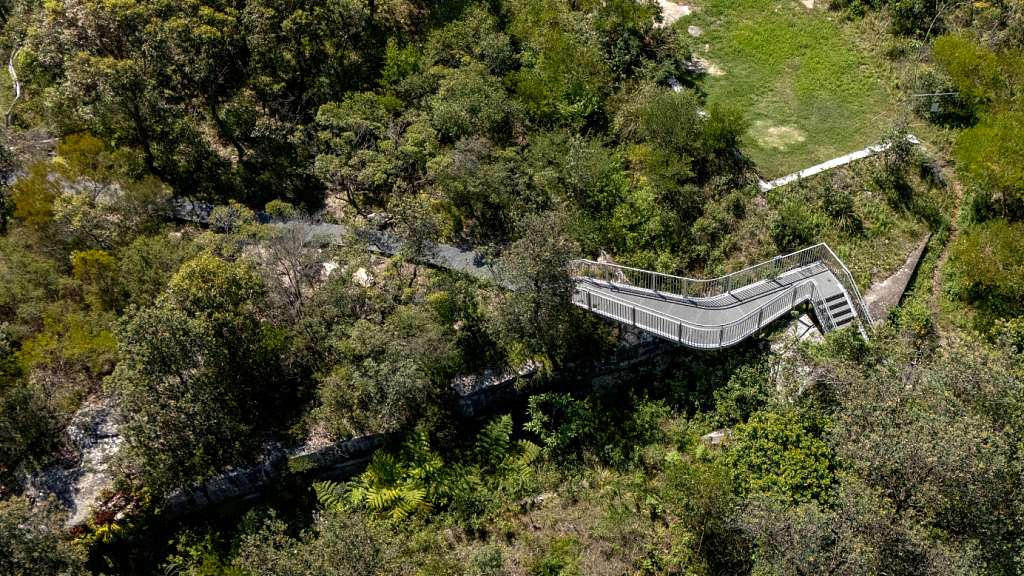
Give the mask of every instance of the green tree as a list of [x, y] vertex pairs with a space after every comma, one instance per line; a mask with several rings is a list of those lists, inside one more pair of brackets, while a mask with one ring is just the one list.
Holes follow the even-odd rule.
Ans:
[[324, 271], [323, 264], [328, 260], [330, 244], [328, 237], [313, 234], [314, 223], [310, 217], [291, 219], [285, 226], [267, 226], [260, 230], [268, 236], [257, 241], [259, 246], [255, 258], [260, 266], [271, 300], [283, 310], [288, 317], [297, 317], [301, 308], [308, 300], [319, 284]]
[[320, 107], [315, 120], [321, 129], [318, 136], [326, 151], [316, 158], [315, 172], [333, 189], [345, 194], [348, 204], [360, 214], [366, 206], [384, 206], [392, 195], [404, 194], [420, 188], [426, 178], [426, 160], [437, 151], [437, 137], [429, 117], [413, 113], [401, 115], [401, 103], [392, 96], [379, 96], [372, 93], [352, 93], [339, 103], [331, 102]]
[[15, 208], [13, 212], [14, 217], [22, 220], [26, 226], [37, 227], [47, 224], [53, 220], [53, 203], [61, 193], [59, 182], [50, 179], [50, 164], [45, 161], [36, 161], [29, 165], [27, 176], [20, 178], [13, 188]]
[[38, 468], [46, 462], [54, 450], [60, 422], [52, 415], [42, 390], [26, 380], [23, 368], [5, 335], [0, 330], [0, 501], [8, 497], [11, 492], [16, 492], [18, 483], [17, 474]]
[[462, 232], [469, 220], [477, 225], [470, 230], [476, 235], [486, 238], [505, 236], [511, 227], [510, 215], [517, 206], [516, 197], [523, 190], [518, 175], [521, 161], [516, 148], [500, 149], [484, 138], [464, 138], [457, 141], [449, 152], [438, 156], [429, 165], [436, 178], [436, 184], [450, 208], [453, 217], [453, 232]]
[[104, 386], [119, 399], [126, 419], [122, 431], [127, 441], [122, 457], [134, 467], [146, 483], [163, 489], [202, 480], [228, 465], [250, 458], [259, 442], [252, 432], [268, 415], [284, 408], [277, 405], [283, 379], [274, 332], [257, 318], [265, 292], [256, 272], [245, 260], [229, 264], [207, 254], [185, 264], [171, 280], [166, 295], [159, 298], [153, 306], [141, 309], [132, 307], [115, 326], [120, 361]]
[[892, 510], [877, 495], [850, 481], [835, 489], [831, 499], [835, 504], [827, 509], [812, 501], [794, 504], [777, 495], [757, 494], [748, 500], [739, 517], [739, 524], [757, 547], [753, 557], [755, 570], [766, 573], [789, 574], [855, 575], [873, 573], [892, 568], [878, 549], [876, 538], [885, 538], [884, 529], [892, 519]]
[[195, 256], [195, 246], [185, 240], [169, 238], [165, 236], [143, 236], [138, 238], [120, 252], [118, 277], [121, 285], [127, 293], [128, 303], [143, 307], [150, 305], [162, 294], [181, 265]]
[[490, 75], [486, 67], [480, 63], [473, 63], [457, 69], [445, 71], [440, 81], [438, 91], [431, 104], [434, 127], [444, 141], [454, 142], [464, 137], [489, 137], [496, 141], [510, 138], [516, 131], [521, 113], [517, 103], [509, 98], [498, 78]]
[[63, 515], [56, 510], [54, 502], [43, 503], [34, 510], [27, 498], [16, 497], [0, 501], [0, 572], [12, 576], [71, 576], [88, 574], [85, 568], [85, 551], [76, 544], [66, 539], [63, 533]]
[[42, 328], [44, 314], [51, 311], [54, 306], [53, 302], [71, 288], [66, 278], [61, 276], [56, 263], [29, 250], [23, 238], [1, 237], [0, 242], [0, 275], [4, 280], [0, 286], [0, 321], [8, 323], [7, 331], [14, 340], [19, 341], [27, 338]]
[[582, 328], [583, 322], [571, 299], [573, 284], [569, 271], [569, 262], [579, 255], [578, 247], [565, 235], [564, 220], [558, 215], [550, 213], [542, 216], [530, 215], [520, 221], [521, 238], [514, 243], [502, 257], [496, 275], [499, 282], [509, 290], [503, 293], [500, 303], [492, 313], [491, 328], [496, 340], [512, 353], [512, 362], [521, 362], [534, 357], [541, 358], [547, 363], [555, 362], [568, 349], [579, 344], [577, 339], [583, 339]]
[[458, 365], [453, 330], [439, 325], [426, 309], [403, 305], [393, 311], [381, 326], [361, 318], [345, 330], [347, 338], [337, 343], [347, 361], [338, 364], [322, 382], [319, 393], [326, 419], [338, 435], [356, 432], [374, 432], [399, 430], [412, 424], [440, 385], [446, 384], [454, 374], [453, 368]]
[[[899, 371], [884, 366], [856, 380], [846, 394], [833, 437], [840, 458], [865, 484], [888, 498], [894, 514], [893, 525], [910, 524], [908, 529], [948, 535], [940, 539], [913, 540], [906, 546], [916, 554], [926, 554], [930, 540], [949, 548], [952, 555], [974, 549], [993, 565], [1010, 566], [1014, 546], [1008, 544], [1018, 525], [1019, 501], [1014, 494], [1019, 480], [1006, 476], [1020, 437], [1020, 383], [1014, 376], [1011, 360], [1004, 352], [991, 350], [978, 341], [954, 341], [932, 361], [914, 370], [906, 359]], [[897, 571], [910, 572], [915, 561], [909, 553], [906, 568]], [[897, 562], [895, 553], [889, 562]]]
[[374, 576], [382, 572], [401, 573], [412, 567], [402, 565], [396, 557], [403, 538], [395, 536], [379, 523], [368, 522], [361, 514], [336, 513], [330, 514], [298, 539], [291, 536], [287, 524], [271, 516], [257, 533], [243, 536], [236, 563], [255, 576]]
[[1010, 223], [1004, 220], [992, 220], [976, 225], [959, 235], [951, 247], [947, 268], [951, 274], [951, 292], [954, 297], [968, 301], [997, 316], [1012, 317], [1024, 312], [1024, 223]]
[[979, 184], [1001, 204], [1005, 216], [1007, 201], [1024, 201], [1024, 113], [1009, 110], [1009, 112], [984, 115], [980, 123], [967, 129], [957, 138], [953, 152], [957, 161], [957, 172], [967, 180]]
[[93, 309], [99, 311], [116, 309], [121, 301], [119, 281], [119, 266], [117, 261], [108, 253], [98, 250], [88, 250], [90, 251], [75, 252], [72, 257], [73, 274], [78, 281], [82, 283], [85, 288], [85, 300]]
[[106, 390], [117, 397], [126, 419], [120, 430], [126, 441], [118, 456], [132, 465], [145, 483], [160, 490], [189, 485], [213, 475], [226, 465], [239, 462], [252, 453], [254, 446], [246, 412], [252, 399], [241, 397], [220, 377], [229, 376], [224, 369], [230, 362], [211, 325], [203, 318], [191, 318], [164, 298], [151, 308], [131, 309], [115, 327], [120, 361], [105, 383]]
[[667, 461], [662, 475], [658, 476], [658, 497], [668, 513], [679, 519], [672, 528], [673, 533], [686, 535], [679, 543], [684, 550], [693, 549], [692, 559], [688, 554], [672, 551], [684, 568], [693, 570], [702, 564], [719, 573], [738, 572], [749, 563], [751, 553], [749, 540], [735, 526], [736, 511], [743, 501], [738, 497], [732, 471], [723, 456], [702, 461], [686, 462], [681, 458]]
[[15, 208], [14, 197], [11, 187], [12, 181], [16, 168], [14, 162], [14, 154], [5, 142], [0, 142], [0, 235], [7, 234], [7, 219], [12, 216]]

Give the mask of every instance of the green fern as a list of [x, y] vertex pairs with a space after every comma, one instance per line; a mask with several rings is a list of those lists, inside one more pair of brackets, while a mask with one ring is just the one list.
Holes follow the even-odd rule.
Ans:
[[355, 506], [364, 505], [367, 509], [376, 511], [395, 521], [402, 520], [418, 513], [428, 513], [436, 506], [445, 504], [463, 491], [472, 490], [478, 481], [460, 465], [448, 465], [431, 450], [428, 435], [421, 433], [413, 433], [406, 439], [399, 456], [380, 451], [375, 454], [373, 460], [362, 475], [348, 485], [349, 501]]
[[346, 505], [344, 499], [344, 485], [330, 481], [313, 482], [311, 489], [315, 492], [318, 504], [327, 512], [339, 512], [346, 509]]
[[510, 439], [513, 429], [513, 423], [510, 415], [506, 415], [492, 421], [477, 435], [477, 442], [475, 448], [475, 454], [482, 473], [488, 473], [497, 469], [505, 458], [510, 446]]
[[522, 440], [512, 443], [513, 422], [508, 414], [491, 422], [478, 434], [475, 452], [481, 475], [485, 477], [487, 485], [493, 489], [517, 492], [525, 488], [532, 477], [531, 465], [541, 453], [541, 448], [528, 440]]

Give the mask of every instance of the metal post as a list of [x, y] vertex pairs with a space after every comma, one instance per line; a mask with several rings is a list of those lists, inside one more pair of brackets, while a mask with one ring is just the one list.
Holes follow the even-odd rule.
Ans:
[[636, 310], [635, 306], [631, 306], [631, 312], [632, 322], [633, 326], [636, 326]]
[[683, 325], [680, 321], [678, 324], [678, 339], [677, 337], [678, 342], [682, 343], [683, 339]]
[[608, 264], [604, 262], [605, 280], [607, 282], [609, 282], [609, 275]]
[[723, 344], [724, 338], [724, 325], [720, 330], [718, 348], [721, 348]]
[[758, 321], [757, 328], [759, 330], [761, 329], [762, 325], [764, 309], [763, 306], [759, 311]]
[[727, 293], [731, 293], [732, 285], [732, 275], [731, 273], [728, 277], [727, 289]]
[[591, 292], [587, 291], [586, 294], [586, 298], [588, 310], [593, 311]]
[[798, 288], [795, 287], [793, 291], [793, 295], [791, 301], [790, 309], [793, 309], [795, 306], [795, 302], [797, 298], [797, 296]]
[[651, 276], [652, 281], [651, 282], [651, 288], [653, 292], [657, 292], [656, 284], [656, 280], [657, 276], [653, 274]]
[[687, 280], [684, 276], [683, 281], [682, 296], [685, 298], [687, 295]]

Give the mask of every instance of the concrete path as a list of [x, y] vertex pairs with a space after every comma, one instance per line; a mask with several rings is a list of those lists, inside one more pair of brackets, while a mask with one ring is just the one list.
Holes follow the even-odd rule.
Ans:
[[[759, 180], [758, 185], [762, 192], [766, 192], [774, 188], [788, 184], [798, 179], [812, 176], [866, 157], [878, 152], [881, 152], [890, 147], [889, 143], [879, 145], [871, 146], [856, 152], [842, 156], [818, 165], [813, 166], [793, 174], [767, 182], [763, 180]], [[920, 145], [920, 141], [912, 135], [908, 135], [906, 139], [916, 145]]]
[[891, 276], [884, 281], [871, 287], [864, 295], [864, 300], [873, 319], [879, 322], [886, 321], [889, 309], [898, 305], [914, 273], [930, 238], [929, 233], [909, 255], [904, 265]]

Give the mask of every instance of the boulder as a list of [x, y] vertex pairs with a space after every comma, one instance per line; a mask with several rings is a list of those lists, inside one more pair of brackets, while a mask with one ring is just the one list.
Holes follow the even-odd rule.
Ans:
[[731, 429], [719, 429], [705, 435], [701, 436], [701, 441], [710, 448], [719, 448], [725, 442], [731, 439], [732, 431]]

